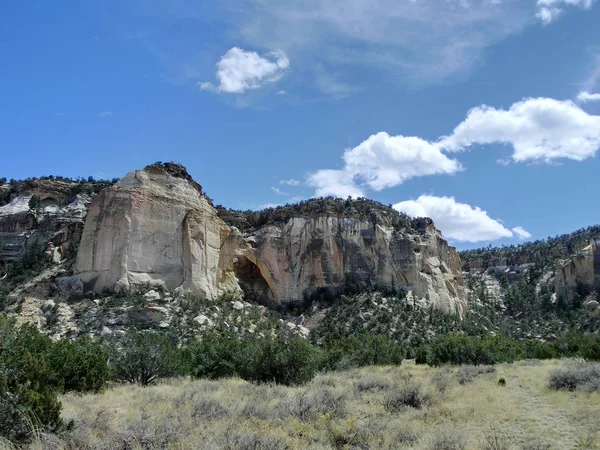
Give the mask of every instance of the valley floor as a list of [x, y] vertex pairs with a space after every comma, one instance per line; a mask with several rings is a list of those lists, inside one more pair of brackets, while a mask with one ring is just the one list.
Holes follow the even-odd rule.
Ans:
[[74, 429], [64, 436], [41, 436], [39, 444], [45, 448], [88, 448], [101, 449], [134, 448], [213, 449], [309, 449], [354, 448], [394, 449], [399, 448], [434, 449], [563, 449], [600, 448], [600, 393], [557, 391], [548, 389], [549, 374], [554, 370], [578, 363], [572, 360], [529, 361], [486, 368], [434, 368], [406, 363], [399, 367], [372, 367], [320, 375], [307, 385], [300, 387], [254, 385], [238, 379], [216, 381], [177, 379], [146, 388], [131, 385], [117, 386], [99, 395], [67, 395], [62, 398], [64, 419], [74, 420]]

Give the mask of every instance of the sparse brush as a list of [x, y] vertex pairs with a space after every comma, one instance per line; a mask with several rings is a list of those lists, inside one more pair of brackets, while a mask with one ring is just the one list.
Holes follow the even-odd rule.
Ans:
[[537, 440], [535, 440], [525, 444], [520, 448], [523, 450], [548, 450], [552, 449], [552, 445], [548, 443]]
[[354, 389], [356, 394], [360, 394], [365, 392], [374, 391], [386, 391], [392, 389], [393, 387], [392, 383], [384, 379], [380, 378], [367, 378], [369, 379], [359, 380], [354, 384]]
[[223, 444], [222, 448], [228, 450], [284, 450], [289, 448], [288, 444], [277, 438], [268, 436], [264, 436], [257, 433], [246, 433], [233, 431], [232, 429], [227, 429], [223, 435]]
[[452, 373], [450, 369], [444, 369], [444, 370], [436, 372], [431, 378], [432, 383], [436, 386], [437, 390], [441, 393], [444, 394], [452, 382], [452, 376], [451, 378]]
[[588, 364], [569, 367], [551, 372], [549, 379], [549, 386], [551, 389], [572, 391], [581, 390], [589, 392], [596, 391], [600, 391], [600, 364], [594, 364], [588, 363]]
[[480, 375], [485, 374], [497, 372], [495, 366], [485, 365], [478, 366], [470, 365], [462, 365], [459, 369], [456, 375], [459, 384], [463, 385], [471, 382]]
[[431, 446], [431, 450], [463, 450], [466, 446], [466, 441], [462, 435], [455, 431], [446, 430], [442, 430], [435, 435], [432, 441]]
[[385, 410], [390, 413], [396, 413], [407, 407], [419, 409], [430, 404], [432, 399], [430, 395], [424, 392], [421, 386], [417, 384], [409, 384], [392, 393], [389, 394], [384, 397], [383, 404]]
[[330, 414], [326, 414], [320, 417], [319, 423], [323, 425], [328, 435], [331, 446], [336, 449], [368, 449], [368, 431], [358, 425], [353, 417], [346, 420], [334, 420]]
[[229, 414], [228, 410], [223, 407], [218, 401], [212, 399], [200, 398], [193, 402], [191, 409], [191, 417], [197, 421], [202, 420], [213, 420], [222, 418], [228, 416]]
[[240, 412], [240, 416], [246, 419], [252, 419], [267, 420], [273, 416], [272, 412], [266, 407], [262, 405], [254, 403], [252, 403], [244, 406]]
[[346, 418], [346, 398], [345, 394], [338, 394], [326, 389], [320, 389], [315, 392], [310, 392], [309, 390], [305, 390], [289, 399], [284, 400], [278, 409], [280, 418], [291, 416], [302, 422], [308, 422], [314, 420], [321, 415], [328, 414], [333, 418]]
[[395, 446], [393, 447], [396, 448], [396, 445], [412, 446], [418, 442], [420, 438], [418, 434], [410, 427], [404, 426], [397, 430], [396, 430], [391, 443]]
[[481, 447], [482, 450], [509, 450], [510, 446], [508, 441], [506, 437], [501, 433], [494, 431], [495, 432], [487, 433], [484, 437]]

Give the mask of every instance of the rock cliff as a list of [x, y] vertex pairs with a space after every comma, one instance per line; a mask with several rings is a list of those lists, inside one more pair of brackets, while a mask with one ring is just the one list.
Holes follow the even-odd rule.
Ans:
[[590, 244], [567, 260], [559, 262], [556, 266], [555, 285], [555, 290], [557, 297], [562, 297], [570, 302], [574, 299], [575, 295], [580, 287], [590, 287], [594, 282], [594, 277], [600, 275], [600, 242], [594, 238]]
[[[90, 196], [84, 193], [78, 193], [72, 188], [79, 183], [50, 180], [29, 180], [24, 182], [15, 182], [14, 186], [6, 184], [0, 187], [0, 195], [3, 201], [0, 207], [0, 261], [12, 261], [19, 260], [29, 250], [37, 246], [51, 246], [54, 260], [58, 259], [72, 246], [76, 245], [80, 240], [87, 208], [90, 202]], [[35, 197], [37, 201], [35, 209], [30, 208], [30, 200]]]
[[120, 290], [143, 286], [159, 287], [169, 291], [177, 290], [190, 293], [201, 298], [214, 298], [217, 294], [217, 272], [218, 268], [221, 230], [226, 232], [227, 226], [217, 216], [216, 211], [202, 194], [200, 186], [190, 180], [186, 171], [182, 174], [171, 173], [162, 166], [152, 165], [145, 169], [131, 172], [115, 184], [103, 190], [93, 201], [89, 209], [77, 257], [75, 272], [84, 284], [84, 291]]
[[216, 298], [221, 290], [238, 294], [244, 291], [248, 297], [279, 306], [301, 301], [322, 288], [339, 290], [349, 281], [409, 290], [414, 302], [461, 314], [466, 310], [466, 296], [461, 274], [460, 258], [442, 237], [431, 221], [408, 221], [409, 226], [398, 227], [397, 213], [371, 211], [366, 214], [336, 214], [324, 211], [288, 217], [276, 223], [268, 223], [243, 232], [225, 223], [184, 169], [155, 165], [130, 173], [114, 185], [103, 190], [93, 201], [89, 209], [77, 258], [76, 273], [84, 285], [84, 291], [120, 290], [144, 286], [157, 286], [169, 291], [188, 292], [200, 298]]
[[465, 294], [460, 267], [460, 259], [454, 249], [448, 245], [431, 221], [422, 223], [422, 228], [396, 230], [386, 217], [375, 213], [368, 218], [353, 218], [325, 215], [310, 218], [294, 217], [279, 226], [270, 225], [250, 233], [240, 240], [234, 257], [223, 269], [233, 271], [246, 292], [250, 291], [263, 300], [279, 303], [299, 302], [321, 288], [342, 289], [349, 283], [355, 282], [388, 288], [407, 289], [415, 302], [444, 310], [461, 314], [466, 310]]

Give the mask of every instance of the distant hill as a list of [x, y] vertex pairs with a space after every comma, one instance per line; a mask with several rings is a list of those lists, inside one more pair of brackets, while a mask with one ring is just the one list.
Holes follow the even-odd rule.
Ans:
[[591, 239], [600, 237], [600, 225], [593, 225], [570, 233], [531, 242], [516, 246], [487, 247], [459, 252], [465, 272], [471, 269], [485, 269], [496, 266], [515, 266], [521, 264], [534, 263], [541, 268], [546, 268], [554, 265], [557, 260], [568, 258], [586, 246]]

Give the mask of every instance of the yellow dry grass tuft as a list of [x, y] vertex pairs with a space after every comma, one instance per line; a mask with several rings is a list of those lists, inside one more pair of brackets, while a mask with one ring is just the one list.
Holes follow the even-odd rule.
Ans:
[[[130, 385], [118, 386], [98, 395], [67, 395], [62, 398], [65, 419], [74, 421], [74, 429], [60, 438], [40, 437], [51, 448], [117, 449], [121, 448], [224, 449], [328, 449], [332, 448], [397, 449], [406, 448], [443, 450], [462, 449], [600, 449], [600, 393], [553, 391], [548, 388], [549, 373], [571, 362], [563, 360], [544, 361], [524, 361], [485, 370], [470, 368], [460, 369], [407, 365], [396, 367], [372, 367], [320, 375], [304, 387], [253, 385], [238, 379], [215, 381], [176, 379], [146, 388]], [[506, 380], [505, 386], [498, 383], [500, 377]]]

